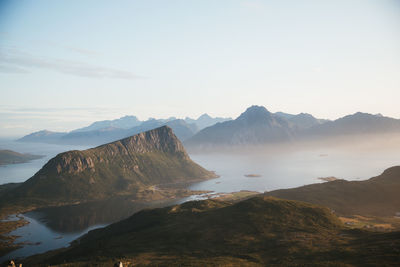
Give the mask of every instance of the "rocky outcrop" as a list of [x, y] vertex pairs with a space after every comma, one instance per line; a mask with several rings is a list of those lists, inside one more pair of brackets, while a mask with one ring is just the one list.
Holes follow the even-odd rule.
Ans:
[[159, 128], [138, 134], [121, 140], [83, 151], [71, 151], [59, 154], [48, 162], [31, 178], [13, 191], [13, 195], [22, 198], [31, 198], [47, 200], [61, 199], [67, 202], [97, 199], [118, 194], [125, 194], [134, 193], [148, 186], [167, 183], [187, 182], [215, 177], [215, 174], [204, 169], [192, 161], [186, 152], [182, 144], [167, 125]]

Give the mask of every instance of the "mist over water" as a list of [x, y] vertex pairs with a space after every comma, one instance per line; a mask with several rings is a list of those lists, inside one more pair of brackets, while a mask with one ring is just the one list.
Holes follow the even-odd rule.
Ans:
[[[345, 138], [338, 138], [321, 141], [313, 141], [248, 148], [242, 149], [222, 150], [223, 152], [214, 151], [192, 153], [191, 158], [196, 162], [207, 169], [215, 171], [221, 178], [193, 184], [189, 189], [198, 190], [211, 190], [217, 192], [230, 192], [244, 190], [257, 191], [261, 192], [296, 187], [309, 184], [323, 182], [317, 178], [333, 176], [337, 178], [348, 180], [364, 180], [379, 175], [386, 169], [393, 166], [400, 165], [400, 137], [396, 135], [382, 135], [378, 136], [353, 136]], [[260, 177], [245, 177], [249, 174], [254, 174]]]
[[[220, 178], [194, 184], [189, 187], [194, 190], [210, 190], [218, 192], [228, 192], [244, 190], [250, 190], [262, 192], [271, 190], [295, 187], [307, 184], [322, 182], [316, 178], [332, 176], [348, 180], [363, 180], [378, 175], [391, 166], [400, 165], [400, 135], [364, 135], [362, 136], [349, 136], [326, 140], [276, 144], [235, 149], [217, 148], [205, 151], [189, 151], [192, 159], [205, 168], [216, 172]], [[88, 146], [59, 145], [35, 143], [26, 143], [16, 142], [12, 140], [0, 139], [0, 149], [10, 149], [18, 152], [42, 155], [46, 157], [26, 163], [9, 165], [0, 167], [0, 184], [15, 182], [22, 182], [33, 176], [49, 159], [62, 152], [76, 149], [81, 150], [89, 148]], [[260, 177], [244, 177], [248, 174], [260, 175]]]
[[[400, 164], [400, 135], [381, 135], [379, 136], [356, 136], [319, 141], [312, 141], [261, 146], [238, 149], [214, 149], [213, 151], [201, 152], [190, 151], [190, 155], [193, 160], [205, 168], [217, 172], [219, 178], [193, 184], [189, 188], [193, 190], [203, 190], [212, 191], [216, 193], [248, 190], [261, 192], [300, 186], [313, 183], [320, 183], [319, 177], [328, 177], [332, 176], [348, 180], [364, 180], [381, 174], [385, 169]], [[128, 217], [135, 212], [147, 206], [148, 204], [133, 204], [128, 200], [115, 199], [110, 201], [44, 209], [22, 215], [30, 223], [10, 233], [21, 236], [16, 242], [28, 242], [24, 247], [4, 256], [1, 260], [22, 257], [66, 246], [73, 240], [90, 230]], [[37, 143], [20, 143], [8, 140], [1, 140], [0, 149], [9, 149], [20, 152], [45, 155], [44, 158], [27, 163], [10, 165], [0, 168], [0, 183], [17, 182], [22, 182], [28, 179], [36, 172], [51, 158], [61, 152], [74, 149], [85, 149], [89, 147], [41, 144]], [[176, 203], [197, 199], [198, 195], [178, 200]], [[174, 203], [152, 203], [156, 206], [170, 205]], [[257, 177], [245, 177], [250, 174]]]

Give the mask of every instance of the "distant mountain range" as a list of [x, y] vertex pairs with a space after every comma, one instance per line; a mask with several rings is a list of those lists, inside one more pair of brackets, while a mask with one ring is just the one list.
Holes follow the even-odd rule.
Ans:
[[145, 121], [140, 121], [134, 116], [127, 116], [114, 120], [108, 120], [95, 122], [88, 126], [74, 130], [70, 132], [54, 132], [46, 130], [35, 132], [18, 139], [21, 142], [34, 142], [60, 144], [87, 145], [100, 145], [133, 135], [142, 132], [166, 125], [167, 126], [171, 127], [178, 138], [183, 141], [193, 136], [195, 133], [204, 128], [219, 122], [230, 120], [230, 118], [213, 118], [206, 114], [202, 114], [198, 119], [185, 118], [184, 120], [172, 117], [167, 119], [156, 119], [152, 118]]
[[229, 118], [213, 118], [205, 114], [196, 119], [187, 118], [183, 119], [177, 119], [173, 117], [166, 119], [150, 119], [146, 121], [140, 121], [134, 116], [127, 116], [114, 120], [96, 122], [86, 127], [63, 133], [59, 132], [41, 131], [27, 135], [18, 140], [24, 142], [34, 142], [81, 145], [98, 145], [110, 142], [165, 125], [171, 127], [178, 138], [190, 148], [213, 148], [223, 146], [251, 146], [263, 144], [283, 142], [292, 142], [306, 140], [318, 140], [326, 138], [368, 134], [400, 133], [400, 120], [382, 116], [359, 112], [333, 121], [316, 118], [310, 114], [302, 113], [295, 115], [282, 112], [271, 113], [263, 106], [251, 106], [237, 118], [233, 120]]
[[70, 151], [59, 154], [50, 160], [31, 178], [2, 197], [2, 204], [8, 205], [12, 202], [25, 207], [32, 205], [42, 205], [50, 203], [54, 204], [80, 202], [89, 200], [102, 199], [118, 195], [127, 194], [141, 198], [147, 194], [154, 195], [161, 194], [162, 190], [148, 187], [159, 185], [181, 182], [187, 182], [215, 177], [214, 173], [208, 171], [191, 161], [182, 144], [173, 133], [172, 129], [167, 126], [145, 132], [111, 143], [83, 151]]
[[339, 137], [352, 135], [371, 134], [394, 133], [400, 133], [400, 120], [386, 117], [379, 114], [375, 115], [364, 113], [356, 113], [333, 121], [318, 119], [309, 114], [303, 113], [296, 115], [289, 114], [281, 112], [273, 113], [269, 112], [265, 107], [259, 106], [251, 106], [235, 120], [215, 124], [200, 131], [192, 137], [185, 141], [186, 146], [198, 148], [214, 148], [220, 146], [232, 146], [255, 145], [280, 142], [288, 142], [306, 140], [315, 140], [333, 137]]
[[366, 113], [357, 112], [357, 113], [343, 117], [333, 121], [328, 121], [319, 125], [315, 125], [306, 129], [302, 134], [309, 137], [322, 136], [328, 137], [331, 136], [340, 136], [356, 134], [368, 134], [391, 133], [400, 133], [400, 120], [383, 116], [379, 114], [375, 115]]
[[241, 145], [261, 143], [269, 142], [286, 141], [293, 139], [293, 132], [287, 119], [273, 114], [263, 107], [257, 106], [252, 106], [239, 116], [237, 119], [216, 124], [216, 125], [208, 127], [202, 130], [186, 142], [189, 145], [198, 144], [223, 145]]
[[135, 116], [125, 116], [118, 119], [112, 120], [97, 121], [86, 127], [80, 128], [73, 131], [71, 132], [79, 132], [92, 131], [99, 130], [107, 128], [116, 128], [127, 129], [135, 127], [140, 125], [141, 121]]

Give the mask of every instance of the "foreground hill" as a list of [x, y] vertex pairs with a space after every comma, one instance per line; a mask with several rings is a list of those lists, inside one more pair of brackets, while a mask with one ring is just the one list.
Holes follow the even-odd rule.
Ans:
[[3, 165], [20, 163], [24, 163], [35, 159], [41, 158], [43, 156], [28, 154], [24, 154], [20, 153], [10, 150], [0, 150], [0, 166]]
[[75, 242], [68, 248], [25, 259], [25, 265], [32, 265], [87, 266], [91, 264], [97, 266], [109, 266], [120, 260], [127, 266], [181, 266], [373, 266], [377, 264], [387, 266], [396, 266], [400, 258], [399, 254], [400, 244], [399, 233], [375, 234], [358, 230], [346, 230], [338, 219], [329, 209], [300, 202], [272, 198], [264, 196], [258, 196], [236, 203], [224, 202], [216, 200], [195, 201], [172, 207], [141, 211], [127, 219], [104, 228], [92, 231]]
[[348, 215], [358, 214], [362, 215], [381, 216], [393, 216], [400, 211], [400, 165], [386, 170], [380, 175], [365, 181], [351, 181], [339, 180], [317, 184], [307, 185], [299, 188], [278, 190], [266, 193], [267, 195], [286, 199], [298, 200], [325, 206], [330, 208], [341, 214]]
[[[50, 160], [31, 178], [4, 196], [3, 199], [15, 201], [44, 203], [77, 202], [95, 199], [100, 199], [119, 194], [136, 194], [150, 186], [162, 184], [194, 181], [200, 179], [207, 179], [216, 176], [193, 162], [189, 157], [181, 143], [173, 133], [171, 128], [165, 126], [153, 130], [135, 135], [118, 141], [83, 151], [71, 151], [60, 154]], [[154, 187], [152, 191], [158, 191]]]

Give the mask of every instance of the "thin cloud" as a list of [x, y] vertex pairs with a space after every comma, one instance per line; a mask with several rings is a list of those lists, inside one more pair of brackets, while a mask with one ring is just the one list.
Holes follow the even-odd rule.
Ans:
[[96, 51], [92, 50], [86, 49], [70, 46], [64, 46], [65, 49], [81, 54], [86, 55], [92, 56], [95, 55], [99, 55], [100, 53]]
[[51, 46], [64, 49], [70, 51], [87, 56], [101, 55], [100, 54], [99, 52], [94, 50], [77, 47], [69, 45], [66, 45], [51, 41], [38, 41], [44, 43]]
[[5, 65], [7, 66], [1, 65], [0, 66], [0, 73], [13, 74], [22, 74], [31, 73], [27, 70], [19, 67], [11, 66]]
[[83, 77], [96, 78], [126, 79], [131, 80], [143, 78], [142, 76], [136, 75], [128, 71], [104, 67], [92, 65], [83, 62], [60, 59], [54, 59], [39, 57], [14, 49], [0, 51], [0, 63], [9, 67], [20, 68], [34, 68], [52, 70], [60, 73]]

